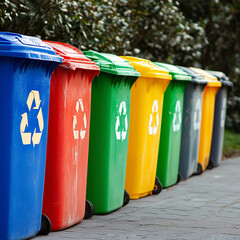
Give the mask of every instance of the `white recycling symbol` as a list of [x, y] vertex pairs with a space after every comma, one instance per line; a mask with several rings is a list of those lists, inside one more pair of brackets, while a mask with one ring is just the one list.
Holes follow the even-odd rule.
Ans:
[[[126, 139], [127, 132], [128, 128], [128, 122], [127, 115], [126, 102], [124, 101], [123, 100], [120, 104], [118, 112], [119, 112], [119, 116], [116, 117], [115, 131], [116, 135], [116, 139], [118, 140], [122, 140], [122, 141]], [[122, 130], [120, 129], [120, 115], [121, 117], [122, 115], [125, 116], [124, 121], [124, 129]]]
[[[84, 111], [83, 101], [82, 99], [78, 99], [76, 103], [76, 111], [78, 114], [80, 109], [83, 114], [83, 121], [84, 125], [83, 129], [81, 126], [80, 134], [80, 138], [83, 139], [85, 138], [86, 131], [87, 125], [87, 120], [86, 113]], [[74, 139], [79, 139], [79, 130], [76, 130], [77, 121], [77, 117], [75, 114], [73, 117], [73, 133]]]
[[201, 102], [199, 97], [196, 102], [196, 107], [194, 113], [194, 130], [199, 130], [201, 125]]
[[[43, 118], [42, 109], [40, 106], [41, 101], [40, 98], [39, 92], [35, 90], [32, 90], [29, 94], [26, 103], [28, 107], [29, 111], [29, 112], [33, 109], [37, 110], [39, 109], [37, 116], [39, 128], [40, 132], [36, 132], [36, 128], [35, 128], [33, 133], [29, 132], [25, 132], [26, 128], [28, 125], [28, 116], [27, 112], [26, 112], [21, 115], [22, 117], [22, 119], [20, 125], [20, 130], [22, 141], [24, 145], [30, 145], [32, 141], [32, 143], [35, 148], [35, 145], [40, 143], [41, 138], [43, 129], [44, 129], [44, 123]], [[34, 99], [35, 101], [35, 105], [32, 109]]]
[[226, 103], [227, 105], [226, 97], [224, 97], [223, 102], [223, 104], [221, 112], [221, 127], [224, 127], [225, 123], [225, 117], [226, 113], [225, 115], [226, 109]]
[[[152, 108], [152, 113], [150, 114], [149, 127], [149, 134], [151, 135], [155, 135], [157, 132], [159, 124], [159, 119], [158, 104], [158, 100], [154, 100]], [[153, 119], [153, 114], [156, 113], [156, 120], [153, 126], [152, 127]]]
[[173, 131], [176, 132], [180, 130], [182, 118], [181, 120], [181, 105], [179, 99], [176, 103], [175, 110], [173, 118]]

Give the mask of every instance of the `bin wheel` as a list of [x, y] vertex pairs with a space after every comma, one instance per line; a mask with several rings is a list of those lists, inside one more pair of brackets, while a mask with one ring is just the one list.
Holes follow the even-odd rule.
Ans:
[[153, 195], [156, 195], [160, 193], [162, 189], [162, 185], [158, 177], [155, 178], [155, 183], [154, 188], [152, 192]]
[[202, 169], [202, 165], [199, 163], [198, 162], [197, 171], [195, 174], [195, 175], [199, 175], [202, 174], [203, 170]]
[[209, 163], [207, 169], [213, 169], [214, 165], [213, 167], [213, 161], [209, 160]]
[[123, 202], [123, 206], [125, 206], [129, 203], [130, 199], [130, 197], [127, 191], [125, 189], [124, 191], [124, 197]]
[[181, 180], [182, 182], [182, 178], [180, 174], [178, 173], [177, 182], [178, 184]]
[[37, 235], [48, 235], [50, 233], [51, 229], [51, 222], [50, 220], [46, 215], [42, 214], [41, 223], [41, 228]]
[[85, 207], [85, 212], [84, 219], [88, 219], [92, 217], [94, 214], [94, 207], [92, 203], [88, 200], [86, 200]]

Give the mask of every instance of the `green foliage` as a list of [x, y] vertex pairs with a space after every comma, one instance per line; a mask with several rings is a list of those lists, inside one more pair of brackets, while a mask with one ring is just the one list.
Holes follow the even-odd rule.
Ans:
[[106, 0], [11, 0], [1, 0], [0, 5], [0, 30], [16, 32], [28, 35], [38, 36], [44, 39], [59, 41], [69, 43], [83, 50], [93, 49], [102, 52], [108, 52], [120, 55], [132, 55], [156, 61], [162, 61], [185, 66], [196, 65], [203, 68], [224, 71], [234, 83], [234, 87], [230, 94], [228, 105], [228, 113], [226, 121], [227, 127], [240, 131], [240, 84], [238, 80], [240, 76], [240, 0], [207, 0]]
[[223, 152], [223, 156], [227, 158], [230, 157], [235, 156], [239, 156], [240, 154], [240, 135], [239, 133], [235, 133], [228, 130], [225, 130], [224, 141]]
[[121, 55], [133, 55], [159, 61], [166, 61], [181, 64], [192, 63], [199, 60], [202, 48], [207, 42], [205, 37], [204, 30], [192, 21], [187, 21], [183, 15], [179, 10], [178, 3], [174, 3], [170, 0], [161, 0], [157, 1], [149, 0], [121, 0], [117, 1], [113, 0], [102, 0], [98, 1], [92, 0], [87, 1], [81, 0], [77, 1], [51, 0], [4, 0], [1, 4], [1, 12], [0, 19], [2, 31], [9, 31], [38, 36], [44, 39], [50, 39], [70, 43], [81, 49], [92, 49], [105, 52], [110, 52]]
[[22, 34], [38, 36], [44, 39], [60, 40], [69, 42], [74, 43], [75, 41], [76, 32], [80, 31], [82, 26], [85, 23], [82, 19], [83, 15], [82, 13], [84, 9], [78, 7], [80, 4], [75, 1], [53, 0], [50, 1], [46, 0], [36, 0], [32, 1], [26, 0], [5, 0], [1, 5], [1, 13], [0, 17], [1, 27], [1, 31], [8, 31], [17, 32]]
[[192, 63], [200, 58], [202, 48], [207, 43], [204, 31], [200, 26], [192, 21], [187, 21], [181, 12], [178, 7], [178, 2], [174, 3], [170, 0], [161, 1], [145, 0], [130, 0], [124, 3], [119, 4], [118, 11], [125, 19], [129, 26], [128, 30], [125, 34], [130, 41], [130, 47], [124, 54], [133, 54], [157, 61], [166, 61], [182, 65]]
[[236, 130], [240, 133], [240, 84], [239, 80], [240, 76], [240, 0], [223, 0], [225, 1], [212, 0], [204, 1], [194, 0], [190, 1], [186, 0], [180, 0], [180, 8], [187, 19], [197, 22], [205, 29], [206, 36], [209, 43], [203, 48], [200, 61], [200, 66], [204, 68], [221, 71], [227, 74], [232, 82], [234, 83], [234, 87], [230, 93], [228, 104], [228, 109], [226, 123], [227, 127]]

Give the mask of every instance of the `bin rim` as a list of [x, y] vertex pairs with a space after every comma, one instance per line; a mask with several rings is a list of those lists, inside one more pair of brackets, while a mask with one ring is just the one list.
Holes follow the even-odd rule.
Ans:
[[164, 79], [168, 80], [172, 80], [172, 76], [169, 73], [169, 72], [162, 68], [154, 64], [154, 63], [149, 60], [148, 60], [141, 58], [130, 56], [119, 56], [122, 58], [128, 60], [135, 70], [139, 72], [141, 77], [152, 78]]
[[32, 36], [23, 35], [18, 33], [6, 32], [0, 32], [0, 56], [3, 57], [23, 58], [28, 59], [39, 60], [53, 62], [61, 63], [62, 62], [62, 58], [56, 54], [52, 47], [51, 47], [46, 44], [39, 38]]
[[158, 62], [152, 62], [156, 65], [163, 68], [164, 69], [169, 72], [170, 75], [172, 75], [172, 80], [188, 81], [192, 81], [192, 77], [185, 72], [179, 68], [171, 64], [164, 63]]
[[206, 85], [208, 82], [205, 77], [199, 74], [193, 70], [188, 67], [182, 66], [176, 66], [185, 72], [190, 76], [191, 76], [192, 80], [192, 83], [199, 84], [201, 84]]
[[226, 75], [226, 74], [220, 71], [207, 70], [207, 72], [208, 72], [216, 77], [217, 77], [218, 81], [220, 81], [222, 84], [222, 86], [228, 86], [226, 87], [232, 88], [233, 86], [233, 84]]
[[89, 51], [83, 51], [83, 54], [93, 61], [100, 67], [100, 71], [103, 72], [115, 75], [125, 76], [129, 76], [139, 77], [140, 73], [133, 68], [129, 61], [125, 60], [124, 60], [118, 56], [110, 53], [103, 53], [92, 50], [87, 50]]
[[61, 56], [63, 59], [63, 63], [59, 66], [73, 70], [79, 69], [90, 70], [100, 71], [100, 68], [92, 61], [84, 55], [82, 51], [75, 47], [69, 44], [61, 42], [44, 40], [42, 41], [53, 48], [57, 55]]
[[207, 81], [208, 81], [207, 86], [212, 87], [221, 87], [222, 85], [220, 81], [218, 81], [218, 79], [216, 77], [209, 73], [205, 70], [199, 68], [191, 67], [189, 68], [192, 69], [194, 71], [195, 71], [201, 75], [203, 75]]

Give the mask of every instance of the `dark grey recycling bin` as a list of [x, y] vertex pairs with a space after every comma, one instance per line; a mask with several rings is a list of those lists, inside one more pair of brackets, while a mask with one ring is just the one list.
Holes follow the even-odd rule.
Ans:
[[185, 67], [178, 67], [192, 77], [192, 81], [187, 85], [184, 96], [183, 116], [182, 127], [181, 148], [180, 153], [178, 177], [178, 181], [185, 179], [197, 172], [198, 160], [199, 143], [200, 135], [201, 119], [202, 105], [202, 98], [204, 87], [206, 86], [207, 82], [203, 76], [197, 73], [189, 68]]
[[208, 168], [210, 169], [219, 165], [221, 161], [222, 157], [223, 144], [224, 136], [224, 131], [226, 114], [227, 100], [227, 90], [233, 86], [232, 82], [230, 82], [228, 78], [223, 72], [213, 71], [208, 71], [208, 72], [216, 77], [222, 84], [222, 86], [218, 92], [216, 96], [215, 104], [213, 129], [211, 147], [211, 149]]

